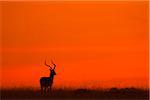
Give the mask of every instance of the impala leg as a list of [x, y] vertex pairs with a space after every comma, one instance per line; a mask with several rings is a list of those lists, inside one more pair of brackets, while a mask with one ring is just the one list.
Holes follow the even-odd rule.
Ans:
[[46, 93], [46, 87], [44, 87], [44, 93]]
[[52, 86], [49, 87], [50, 92], [52, 92]]
[[50, 87], [48, 87], [48, 91], [46, 92], [50, 92]]
[[50, 85], [49, 89], [49, 93], [52, 94], [52, 89]]
[[43, 90], [41, 85], [41, 92]]
[[41, 93], [43, 93], [43, 86], [41, 84]]
[[52, 82], [50, 85], [50, 94], [52, 94]]

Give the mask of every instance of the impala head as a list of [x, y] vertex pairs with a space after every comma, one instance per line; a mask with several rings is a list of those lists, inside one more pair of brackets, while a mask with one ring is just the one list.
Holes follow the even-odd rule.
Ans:
[[51, 63], [52, 63], [54, 67], [52, 68], [51, 66], [46, 63], [46, 59], [45, 61], [45, 65], [49, 67], [51, 69], [49, 69], [51, 73], [50, 76], [52, 76], [56, 75], [55, 68], [56, 68], [56, 64], [54, 64], [54, 63], [51, 59]]
[[56, 73], [54, 69], [52, 69], [51, 72], [51, 76], [52, 76], [56, 75]]

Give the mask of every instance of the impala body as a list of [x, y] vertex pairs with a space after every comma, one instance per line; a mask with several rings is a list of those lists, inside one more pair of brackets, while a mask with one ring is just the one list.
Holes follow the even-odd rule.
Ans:
[[50, 69], [49, 68], [50, 72], [50, 76], [48, 77], [41, 77], [40, 81], [41, 91], [43, 91], [44, 89], [45, 92], [49, 90], [50, 88], [50, 92], [51, 91], [54, 78], [54, 77], [56, 74], [55, 69], [56, 65], [52, 62], [52, 63], [54, 66], [54, 68], [53, 68], [50, 66], [46, 64], [46, 60], [45, 63], [45, 65], [49, 67]]

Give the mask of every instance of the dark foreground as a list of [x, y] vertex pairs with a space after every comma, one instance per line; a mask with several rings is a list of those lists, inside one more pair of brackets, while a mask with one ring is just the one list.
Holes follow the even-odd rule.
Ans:
[[[76, 98], [77, 99], [72, 98], [74, 99], [70, 98], [68, 99], [64, 99], [66, 100], [149, 100], [147, 99], [86, 99], [88, 98], [84, 99]], [[52, 99], [54, 98], [48, 99], [30, 99], [32, 98], [28, 99], [23, 99], [22, 98], [16, 100], [63, 100], [63, 99]], [[4, 100], [15, 100], [17, 99], [1, 99]]]
[[53, 90], [53, 93], [42, 94], [40, 90], [28, 89], [2, 89], [1, 92], [1, 99], [4, 100], [16, 99], [25, 100], [31, 99], [40, 100], [49, 100], [47, 99], [56, 100], [60, 100], [64, 99], [73, 100], [81, 100], [79, 99], [86, 100], [149, 100], [149, 90], [145, 90], [132, 88], [122, 88], [124, 89], [110, 88], [112, 89], [101, 90], [97, 90], [79, 89], [74, 90], [68, 89], [57, 89]]

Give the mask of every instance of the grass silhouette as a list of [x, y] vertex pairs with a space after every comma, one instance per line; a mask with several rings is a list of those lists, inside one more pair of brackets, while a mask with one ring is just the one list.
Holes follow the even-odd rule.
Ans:
[[29, 98], [33, 99], [38, 98], [59, 98], [63, 99], [68, 98], [86, 98], [90, 99], [91, 98], [114, 99], [119, 99], [123, 98], [130, 99], [144, 99], [148, 100], [149, 98], [149, 90], [147, 89], [128, 88], [124, 88], [118, 89], [119, 88], [102, 89], [54, 89], [52, 94], [48, 93], [44, 94], [42, 94], [40, 90], [39, 90], [28, 88], [20, 89], [22, 88], [15, 88], [11, 89], [1, 89], [1, 97], [2, 99], [15, 98]]

